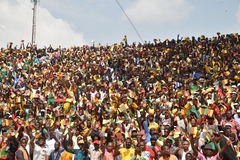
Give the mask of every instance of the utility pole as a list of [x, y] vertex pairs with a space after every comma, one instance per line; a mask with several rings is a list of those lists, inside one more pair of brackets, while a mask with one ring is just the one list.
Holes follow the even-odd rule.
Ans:
[[36, 42], [36, 18], [37, 4], [38, 0], [31, 0], [34, 5], [33, 10], [33, 16], [32, 31], [32, 44], [35, 44]]

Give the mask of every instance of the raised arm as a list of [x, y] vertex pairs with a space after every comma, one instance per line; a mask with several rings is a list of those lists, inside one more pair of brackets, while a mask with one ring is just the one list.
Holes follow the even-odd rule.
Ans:
[[198, 155], [198, 151], [195, 145], [194, 146], [194, 142], [193, 135], [190, 135], [190, 141], [192, 148], [193, 151], [195, 156], [197, 157]]
[[145, 134], [148, 134], [149, 133], [148, 128], [148, 118], [146, 118], [146, 120], [144, 124], [144, 130]]
[[104, 156], [105, 150], [105, 146], [104, 148], [103, 140], [104, 138], [102, 134], [100, 134], [100, 147], [103, 153]]
[[35, 142], [35, 137], [32, 137], [30, 141], [30, 146], [33, 151], [35, 147], [34, 140]]
[[68, 147], [67, 144], [66, 139], [64, 139], [62, 144], [64, 149], [68, 152], [73, 153], [71, 154], [75, 154], [77, 152], [75, 150]]
[[120, 146], [121, 145], [118, 139], [115, 143], [114, 157], [118, 156], [119, 154], [120, 156], [120, 150], [119, 152]]
[[84, 150], [87, 152], [88, 152], [89, 144], [88, 146], [87, 137], [85, 135], [83, 138], [84, 142], [83, 149]]

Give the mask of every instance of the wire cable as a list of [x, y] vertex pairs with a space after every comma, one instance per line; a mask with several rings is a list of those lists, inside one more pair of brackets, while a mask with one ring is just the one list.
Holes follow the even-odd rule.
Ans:
[[143, 44], [143, 40], [136, 28], [126, 13], [121, 5], [118, 1], [119, 0], [116, 0], [116, 1], [123, 12], [132, 26], [135, 31], [142, 42]]

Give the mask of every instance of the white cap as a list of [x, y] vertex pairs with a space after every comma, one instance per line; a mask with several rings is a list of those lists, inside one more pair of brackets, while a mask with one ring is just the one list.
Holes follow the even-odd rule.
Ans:
[[225, 126], [231, 126], [231, 127], [233, 126], [229, 123], [226, 123]]

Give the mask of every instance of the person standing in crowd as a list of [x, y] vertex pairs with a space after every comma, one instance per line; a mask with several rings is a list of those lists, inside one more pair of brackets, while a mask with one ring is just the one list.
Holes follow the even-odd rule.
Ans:
[[108, 142], [107, 147], [106, 145], [106, 149], [103, 143], [103, 137], [104, 136], [100, 135], [101, 141], [100, 145], [103, 155], [103, 160], [114, 160], [114, 146], [113, 142]]
[[231, 132], [232, 133], [231, 129], [227, 127], [225, 127], [224, 130], [224, 135], [220, 141], [220, 144], [221, 150], [225, 149], [225, 152], [221, 153], [223, 154], [222, 159], [225, 160], [237, 160], [236, 150], [235, 149], [232, 143], [226, 147], [226, 144], [229, 143], [230, 140], [231, 142], [230, 137], [232, 136]]
[[132, 142], [130, 138], [127, 138], [125, 141], [125, 148], [118, 149], [120, 145], [121, 144], [117, 144], [114, 155], [117, 156], [121, 154], [122, 160], [127, 160], [131, 159], [131, 158], [135, 153], [135, 148], [132, 148]]
[[74, 154], [74, 160], [85, 160], [87, 156], [87, 148], [88, 148], [87, 144], [86, 139], [84, 140], [80, 138], [77, 139], [77, 144], [78, 142], [79, 149], [73, 149], [68, 147], [67, 144], [66, 137], [65, 137], [63, 142], [63, 146], [66, 151], [71, 153]]
[[230, 110], [226, 112], [226, 116], [225, 121], [224, 119], [222, 124], [224, 128], [227, 124], [228, 125], [231, 127], [231, 130], [237, 140], [237, 137], [238, 139], [237, 132], [240, 131], [240, 126], [237, 121], [233, 118], [233, 115], [231, 110]]
[[62, 152], [64, 151], [64, 149], [60, 149], [60, 142], [56, 141], [58, 142], [55, 142], [54, 147], [55, 149], [52, 151], [51, 151], [50, 155], [49, 160], [60, 160]]
[[94, 146], [94, 150], [92, 150], [88, 149], [88, 151], [90, 155], [90, 159], [99, 160], [101, 160], [103, 156], [103, 153], [101, 149], [100, 148], [100, 141], [98, 140], [96, 140], [93, 142]]
[[46, 145], [45, 141], [46, 143], [46, 141], [45, 137], [39, 137], [36, 143], [34, 143], [35, 137], [32, 137], [34, 138], [30, 141], [30, 145], [33, 150], [33, 160], [42, 160], [49, 159], [50, 153], [50, 151]]
[[29, 154], [26, 149], [27, 141], [26, 139], [21, 139], [20, 142], [20, 146], [16, 152], [15, 155], [15, 159], [18, 160], [30, 160], [30, 158]]
[[131, 160], [149, 160], [150, 158], [150, 152], [146, 151], [145, 150], [145, 146], [144, 142], [140, 142], [140, 144], [139, 142], [135, 148], [135, 153], [131, 158]]
[[159, 160], [167, 160], [165, 159], [172, 160], [178, 160], [178, 159], [175, 155], [171, 154], [170, 153], [170, 149], [167, 145], [163, 145], [161, 149], [162, 150], [161, 154], [162, 152], [162, 155]]
[[180, 160], [186, 160], [186, 156], [188, 152], [189, 153], [193, 154], [193, 153], [190, 147], [190, 142], [186, 139], [185, 138], [182, 142], [181, 148], [178, 148], [175, 152], [175, 156]]
[[194, 139], [192, 134], [190, 137], [190, 139], [191, 145], [195, 156], [200, 160], [211, 159], [219, 160], [223, 159], [224, 153], [226, 153], [227, 148], [231, 145], [232, 145], [232, 142], [230, 140], [226, 141], [226, 142], [223, 146], [222, 144], [221, 150], [220, 152], [214, 155], [214, 149], [215, 148], [216, 151], [216, 145], [213, 147], [210, 143], [204, 145], [202, 153], [198, 151], [198, 150], [195, 145], [194, 140], [198, 141], [199, 138]]

